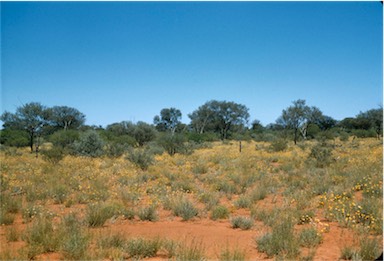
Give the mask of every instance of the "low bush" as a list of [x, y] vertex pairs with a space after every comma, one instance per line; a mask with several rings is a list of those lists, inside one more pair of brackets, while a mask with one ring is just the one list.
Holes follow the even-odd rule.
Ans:
[[284, 139], [275, 139], [275, 140], [271, 142], [271, 144], [269, 148], [270, 151], [275, 152], [283, 151], [287, 149], [288, 145], [288, 141]]
[[252, 228], [254, 223], [252, 219], [247, 217], [239, 216], [235, 217], [232, 217], [230, 221], [232, 228], [237, 229], [235, 228], [239, 228], [242, 230], [248, 230]]
[[41, 153], [43, 159], [48, 162], [54, 164], [58, 164], [64, 157], [65, 156], [64, 151], [62, 148], [58, 147], [54, 147], [48, 150], [42, 150]]
[[99, 227], [104, 225], [105, 221], [115, 215], [115, 210], [110, 207], [110, 206], [100, 203], [95, 203], [97, 204], [89, 204], [88, 207], [86, 215], [86, 221], [89, 227]]
[[320, 233], [318, 233], [316, 229], [312, 227], [311, 228], [307, 228], [302, 230], [299, 235], [299, 241], [301, 246], [306, 247], [314, 247], [318, 245], [322, 242], [322, 237]]
[[158, 219], [158, 215], [156, 210], [156, 206], [155, 205], [152, 205], [142, 208], [138, 211], [138, 215], [140, 219], [140, 220], [157, 221]]
[[214, 208], [213, 209], [211, 215], [211, 219], [214, 220], [221, 219], [225, 219], [229, 217], [229, 211], [227, 207], [220, 205]]
[[149, 166], [153, 164], [153, 155], [151, 154], [147, 151], [143, 149], [131, 149], [128, 153], [127, 159], [142, 170], [147, 170]]
[[156, 256], [157, 252], [158, 252], [162, 245], [162, 241], [158, 238], [150, 239], [136, 238], [138, 239], [130, 239], [128, 240], [123, 248], [125, 252], [129, 255], [130, 258], [135, 258], [133, 259], [152, 257]]
[[182, 217], [183, 221], [185, 221], [189, 220], [194, 217], [198, 215], [198, 209], [194, 206], [192, 202], [185, 198], [181, 198], [173, 202], [173, 206], [171, 207], [174, 215]]

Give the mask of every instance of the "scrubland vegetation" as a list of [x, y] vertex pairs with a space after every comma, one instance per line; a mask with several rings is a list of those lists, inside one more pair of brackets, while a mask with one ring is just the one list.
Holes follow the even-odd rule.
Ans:
[[[39, 259], [46, 255], [54, 259], [132, 259], [152, 257], [180, 260], [216, 259], [229, 260], [235, 258], [239, 260], [272, 257], [295, 259], [321, 257], [317, 255], [318, 249], [327, 244], [327, 236], [340, 229], [352, 233], [349, 239], [339, 242], [338, 258], [358, 260], [373, 258], [381, 252], [382, 232], [382, 141], [374, 138], [360, 139], [351, 139], [347, 141], [333, 140], [325, 144], [316, 140], [300, 142], [299, 146], [289, 141], [285, 150], [274, 152], [269, 142], [243, 141], [243, 148], [240, 154], [237, 141], [208, 143], [189, 154], [154, 154], [150, 165], [144, 169], [131, 160], [128, 154], [115, 158], [105, 156], [97, 158], [66, 155], [58, 162], [53, 162], [42, 157], [37, 158], [26, 149], [2, 148], [1, 181], [1, 259]], [[238, 233], [245, 230], [255, 233], [253, 239], [248, 245], [231, 248], [224, 245], [213, 255], [208, 253], [207, 248], [198, 238], [182, 239], [185, 235], [168, 238], [166, 233], [142, 237], [120, 232], [112, 233], [110, 229], [119, 224], [161, 223], [162, 221], [181, 222], [186, 225], [202, 222], [225, 223], [228, 230]], [[330, 150], [329, 155], [322, 152], [318, 159], [314, 154], [320, 148]], [[330, 157], [327, 164], [318, 164], [322, 157]], [[253, 248], [259, 255], [251, 254], [249, 248]]]
[[[105, 129], [85, 126], [81, 113], [65, 108], [68, 113], [81, 117], [65, 121], [61, 124], [43, 123], [30, 132], [23, 126], [27, 118], [36, 124], [36, 113], [29, 118], [20, 110], [19, 115], [5, 114], [1, 117], [5, 123], [2, 131], [1, 166], [0, 258], [4, 260], [47, 259], [102, 260], [155, 258], [177, 260], [233, 260], [284, 259], [307, 260], [317, 259], [372, 260], [382, 252], [383, 212], [383, 145], [380, 135], [382, 123], [376, 124], [371, 116], [373, 110], [349, 120], [349, 127], [323, 116], [313, 107], [308, 107], [300, 100], [286, 110], [275, 126], [263, 127], [256, 120], [251, 128], [246, 128], [243, 121], [238, 119], [230, 124], [215, 125], [213, 121], [200, 122], [203, 112], [219, 111], [220, 103], [210, 102], [199, 108], [191, 117], [194, 130], [182, 125], [178, 119], [182, 114], [174, 108], [161, 110], [161, 115], [155, 117], [155, 124], [123, 122], [109, 125]], [[240, 106], [240, 113], [236, 117], [246, 117], [246, 107]], [[298, 126], [289, 123], [296, 114], [300, 120]], [[304, 113], [292, 113], [293, 108]], [[50, 112], [64, 110], [56, 107]], [[357, 123], [367, 125], [359, 129]], [[215, 233], [218, 241], [211, 241]]]

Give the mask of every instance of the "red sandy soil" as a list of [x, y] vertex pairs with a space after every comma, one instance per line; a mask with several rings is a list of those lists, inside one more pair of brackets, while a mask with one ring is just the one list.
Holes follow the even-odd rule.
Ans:
[[[232, 229], [228, 219], [221, 221], [211, 221], [209, 217], [199, 218], [189, 221], [182, 221], [177, 217], [173, 217], [169, 211], [160, 211], [159, 215], [160, 219], [156, 222], [141, 221], [135, 220], [127, 220], [120, 218], [107, 221], [104, 227], [91, 229], [94, 233], [119, 233], [129, 237], [139, 237], [150, 238], [157, 237], [175, 240], [182, 243], [201, 242], [204, 247], [206, 255], [209, 260], [215, 260], [219, 259], [221, 250], [228, 248], [232, 249], [236, 248], [245, 251], [247, 260], [268, 260], [265, 254], [258, 252], [256, 248], [255, 239], [263, 235], [268, 231], [268, 227], [261, 222], [255, 222], [255, 226], [250, 230], [245, 231], [238, 229]], [[357, 241], [351, 229], [341, 228], [337, 222], [328, 222], [322, 217], [321, 210], [316, 215], [320, 222], [329, 224], [330, 228], [329, 232], [323, 234], [323, 242], [317, 248], [315, 253], [314, 260], [339, 260], [343, 247], [348, 246], [357, 246]], [[0, 226], [0, 252], [4, 251], [4, 247], [8, 248], [15, 253], [26, 244], [22, 241], [14, 242], [7, 242], [5, 237], [6, 231], [6, 226]], [[49, 209], [60, 216], [68, 214], [71, 211], [76, 211], [80, 217], [84, 215], [85, 209], [85, 205], [75, 205], [70, 208], [66, 208], [62, 205], [51, 205]], [[281, 205], [283, 200], [279, 197], [268, 197], [258, 203], [259, 207], [270, 209]], [[62, 259], [61, 255], [57, 253], [49, 253], [36, 257], [41, 260], [57, 260]], [[13, 225], [20, 232], [24, 230], [26, 226], [23, 222], [21, 214], [18, 214]], [[249, 211], [243, 210], [238, 210], [233, 214], [238, 215], [245, 215], [249, 216]], [[167, 258], [160, 255], [146, 260], [167, 260]], [[303, 255], [310, 253], [309, 249], [301, 248]], [[296, 228], [301, 229], [307, 225], [302, 226], [296, 226]]]

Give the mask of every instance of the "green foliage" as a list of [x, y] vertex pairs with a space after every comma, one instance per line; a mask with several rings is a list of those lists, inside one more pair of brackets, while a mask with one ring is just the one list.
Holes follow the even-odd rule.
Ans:
[[177, 134], [172, 135], [168, 133], [164, 133], [159, 135], [157, 141], [158, 145], [159, 145], [164, 148], [164, 149], [168, 154], [172, 156], [177, 153], [183, 152], [185, 150], [184, 143], [184, 135], [175, 133]]
[[43, 150], [42, 149], [41, 154], [44, 160], [53, 164], [58, 164], [64, 157], [64, 151], [62, 148], [58, 147], [54, 147], [52, 148], [47, 150]]
[[82, 134], [79, 141], [74, 142], [74, 149], [75, 153], [81, 156], [94, 157], [98, 157], [103, 155], [104, 153], [103, 149], [104, 145], [104, 142], [96, 131], [92, 130], [89, 130]]
[[343, 248], [341, 252], [341, 257], [339, 258], [346, 260], [351, 260], [358, 255], [358, 251], [355, 249], [349, 246], [347, 246]]
[[131, 149], [128, 153], [127, 159], [131, 162], [138, 167], [143, 170], [147, 170], [149, 166], [153, 164], [154, 158], [153, 160], [153, 156], [149, 151], [142, 149]]
[[125, 240], [124, 236], [120, 233], [114, 234], [108, 234], [102, 233], [101, 236], [98, 241], [98, 245], [102, 248], [105, 249], [113, 247], [116, 248], [123, 248], [125, 244]]
[[273, 152], [277, 152], [286, 150], [288, 146], [288, 141], [284, 139], [275, 139], [275, 140], [271, 142], [270, 149]]
[[105, 204], [99, 203], [95, 203], [97, 204], [89, 204], [87, 209], [86, 220], [87, 223], [89, 227], [98, 227], [103, 226], [106, 220], [110, 218], [114, 215], [116, 214], [116, 210]]
[[225, 219], [229, 217], [229, 211], [227, 207], [220, 205], [218, 206], [217, 206], [212, 210], [211, 219], [214, 220], [221, 219]]
[[253, 220], [251, 218], [240, 216], [236, 216], [238, 217], [232, 217], [230, 221], [232, 228], [237, 229], [235, 228], [239, 228], [242, 230], [248, 230], [252, 228], [254, 224]]
[[150, 239], [138, 238], [136, 239], [129, 239], [126, 243], [124, 247], [124, 251], [127, 252], [130, 258], [140, 258], [155, 257], [162, 245], [162, 241], [158, 238]]
[[113, 158], [117, 158], [123, 155], [127, 150], [127, 145], [116, 142], [111, 142], [107, 144], [106, 149], [105, 151], [108, 157]]
[[23, 130], [22, 130], [2, 129], [4, 130], [0, 130], [0, 144], [3, 144], [7, 146], [21, 147], [25, 147], [29, 145], [29, 137], [27, 132]]
[[78, 140], [80, 136], [79, 131], [75, 130], [59, 130], [55, 132], [49, 137], [49, 141], [56, 147], [67, 148], [65, 149], [70, 150], [71, 145]]
[[250, 198], [247, 196], [241, 195], [234, 203], [234, 205], [238, 208], [250, 208], [252, 206], [252, 202]]

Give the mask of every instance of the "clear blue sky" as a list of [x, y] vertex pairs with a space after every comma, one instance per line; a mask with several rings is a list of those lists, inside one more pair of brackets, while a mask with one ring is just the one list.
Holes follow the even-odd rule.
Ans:
[[16, 108], [28, 102], [39, 102], [46, 106], [63, 105], [76, 108], [87, 116], [87, 124], [106, 125], [124, 120], [152, 122], [162, 108], [176, 107], [182, 111], [184, 123], [189, 123], [188, 114], [211, 99], [232, 101], [246, 105], [250, 110], [251, 120], [258, 119], [264, 124], [273, 123], [294, 100], [305, 99], [310, 106], [317, 106], [326, 114], [339, 120], [382, 105], [383, 93], [383, 8], [380, 2], [1, 2], [1, 98], [2, 111], [15, 112]]

